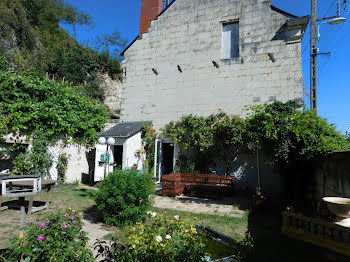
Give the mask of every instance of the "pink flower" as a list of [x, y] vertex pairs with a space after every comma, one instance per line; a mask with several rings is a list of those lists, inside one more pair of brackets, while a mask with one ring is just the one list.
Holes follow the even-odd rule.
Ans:
[[67, 217], [69, 215], [66, 213], [62, 216]]
[[66, 222], [64, 222], [62, 226], [63, 230], [64, 229], [68, 228], [68, 226]]
[[45, 236], [41, 235], [40, 234], [37, 238], [37, 241], [41, 242], [41, 241], [45, 240]]
[[46, 227], [46, 223], [42, 222], [40, 222], [38, 226], [39, 226], [40, 229], [42, 229]]
[[72, 215], [71, 217], [70, 215], [70, 218], [73, 222], [76, 218], [76, 216]]

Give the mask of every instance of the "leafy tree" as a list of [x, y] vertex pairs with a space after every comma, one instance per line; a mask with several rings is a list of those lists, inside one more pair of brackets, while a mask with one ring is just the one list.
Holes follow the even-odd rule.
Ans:
[[100, 36], [97, 36], [95, 40], [95, 45], [97, 50], [101, 52], [109, 52], [110, 49], [113, 49], [112, 56], [117, 57], [119, 57], [119, 55], [126, 45], [128, 40], [121, 37], [120, 32], [116, 29], [111, 33], [105, 33]]
[[252, 108], [252, 113], [247, 119], [247, 130], [249, 139], [261, 144], [264, 150], [272, 159], [272, 163], [277, 164], [282, 167], [299, 164], [298, 162], [311, 159], [322, 156], [330, 152], [337, 150], [345, 150], [349, 147], [344, 136], [337, 131], [334, 126], [329, 124], [326, 119], [321, 118], [313, 111], [305, 110], [301, 110], [301, 106], [295, 101], [290, 101], [283, 103], [278, 101], [271, 104]]
[[[102, 82], [99, 75], [104, 74], [109, 74], [113, 79], [121, 77], [121, 69], [120, 62], [117, 58], [110, 55], [109, 50], [94, 50], [90, 47], [81, 45], [65, 30], [60, 27], [61, 23], [72, 25], [74, 33], [77, 26], [85, 25], [89, 26], [93, 23], [91, 17], [87, 14], [77, 9], [63, 0], [4, 0], [0, 2], [0, 51], [6, 53], [10, 54], [10, 62], [12, 69], [17, 72], [22, 72], [27, 71], [38, 73], [44, 76], [45, 74], [54, 75], [56, 80], [63, 80], [76, 85], [83, 85], [81, 89], [87, 95], [103, 102], [104, 98], [104, 91], [101, 87]], [[116, 31], [111, 38], [105, 40], [114, 45], [122, 44], [122, 40], [119, 34], [119, 43], [117, 40], [119, 32]]]

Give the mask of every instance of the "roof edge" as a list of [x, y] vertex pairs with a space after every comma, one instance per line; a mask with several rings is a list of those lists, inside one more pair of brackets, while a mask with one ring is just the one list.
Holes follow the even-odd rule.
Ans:
[[[276, 7], [277, 6], [271, 5], [271, 10], [275, 11], [282, 14], [290, 17], [291, 18], [299, 18], [299, 16], [294, 15]], [[123, 50], [120, 54], [123, 58], [125, 53], [139, 38], [139, 35], [137, 35], [137, 37]], [[176, 1], [177, 0], [173, 0], [171, 3], [158, 14], [157, 18], [159, 17], [169, 9]]]
[[[139, 34], [124, 50], [119, 54], [124, 57], [124, 53], [131, 47], [131, 45], [139, 39]], [[159, 17], [171, 7], [169, 6], [172, 6], [176, 1], [177, 0], [173, 0], [169, 5], [160, 12], [157, 16], [157, 18]]]
[[289, 16], [292, 18], [299, 18], [299, 16], [294, 15], [283, 10], [276, 7], [277, 6], [271, 5], [271, 10], [275, 11], [284, 15]]
[[124, 57], [124, 54], [134, 43], [135, 42], [139, 39], [139, 35], [137, 35], [137, 36], [123, 51], [119, 54]]

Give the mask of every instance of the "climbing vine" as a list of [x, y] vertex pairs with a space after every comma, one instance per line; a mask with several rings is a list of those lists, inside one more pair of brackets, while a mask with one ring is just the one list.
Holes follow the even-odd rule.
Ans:
[[148, 167], [153, 168], [154, 164], [155, 148], [155, 139], [157, 138], [158, 134], [155, 129], [154, 129], [152, 124], [145, 124], [143, 126], [141, 135], [144, 149], [144, 153], [146, 153], [146, 157], [145, 166]]
[[76, 88], [63, 83], [59, 83], [51, 81], [38, 77], [33, 77], [21, 74], [17, 74], [7, 71], [0, 71], [0, 135], [2, 136], [9, 133], [25, 135], [27, 141], [32, 143], [32, 149], [19, 155], [16, 159], [15, 164], [15, 171], [20, 174], [33, 173], [34, 171], [43, 174], [46, 172], [51, 160], [46, 150], [49, 145], [54, 145], [57, 141], [61, 140], [67, 143], [79, 143], [86, 146], [90, 146], [94, 144], [96, 135], [103, 127], [106, 122], [108, 115], [106, 106], [101, 105], [95, 101], [79, 95]]
[[291, 165], [297, 165], [299, 162], [323, 156], [332, 151], [349, 149], [349, 142], [337, 130], [324, 119], [316, 115], [315, 111], [303, 110], [297, 101], [289, 101], [285, 103], [277, 102], [267, 105], [257, 106], [248, 108], [250, 112], [246, 120], [236, 116], [230, 116], [223, 113], [202, 117], [191, 115], [184, 116], [178, 121], [172, 121], [163, 128], [164, 135], [171, 138], [174, 142], [179, 144], [182, 152], [179, 164], [180, 170], [189, 169], [201, 172], [211, 172], [219, 164], [228, 174], [232, 169], [234, 160], [238, 154], [247, 151], [247, 145], [251, 142], [259, 144], [264, 152], [271, 160], [271, 164], [276, 164], [281, 167], [287, 167]]
[[226, 173], [229, 173], [232, 169], [232, 161], [238, 153], [239, 148], [243, 146], [243, 137], [245, 129], [245, 124], [242, 118], [235, 116], [229, 116], [223, 113], [213, 114], [207, 117], [202, 117], [191, 115], [184, 116], [178, 121], [172, 121], [163, 128], [164, 135], [169, 137], [180, 146], [182, 153], [179, 159], [179, 165], [181, 171], [189, 169], [200, 172], [210, 172], [215, 169], [216, 159], [221, 159]]

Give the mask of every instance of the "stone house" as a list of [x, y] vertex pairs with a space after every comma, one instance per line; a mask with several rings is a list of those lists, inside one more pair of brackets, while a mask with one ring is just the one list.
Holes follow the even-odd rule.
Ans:
[[[298, 17], [274, 7], [269, 0], [175, 0], [163, 8], [162, 0], [141, 0], [141, 16], [139, 36], [122, 52], [124, 73], [121, 113], [121, 120], [123, 124], [150, 120], [157, 131], [172, 120], [178, 120], [182, 115], [192, 114], [206, 116], [221, 111], [231, 114], [244, 116], [243, 110], [246, 105], [254, 105], [268, 103], [276, 100], [283, 101], [303, 98], [301, 54], [301, 42], [310, 17]], [[158, 161], [159, 177], [164, 170], [173, 170], [178, 151], [168, 140], [157, 141], [158, 151], [163, 157]], [[162, 164], [168, 163], [166, 167], [160, 168]], [[132, 156], [133, 152], [123, 152]]]

